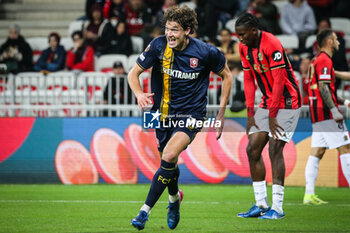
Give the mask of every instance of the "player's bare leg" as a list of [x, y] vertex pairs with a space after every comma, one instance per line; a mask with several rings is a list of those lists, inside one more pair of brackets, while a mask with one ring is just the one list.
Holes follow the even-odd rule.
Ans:
[[311, 152], [306, 165], [305, 170], [305, 178], [306, 182], [305, 187], [305, 193], [303, 201], [304, 204], [309, 205], [309, 204], [316, 205], [325, 204], [328, 202], [323, 201], [320, 199], [318, 197], [315, 193], [315, 183], [318, 175], [319, 163], [323, 156], [326, 150], [326, 148], [322, 147], [311, 147]]
[[264, 181], [266, 173], [263, 159], [261, 155], [264, 148], [268, 140], [268, 133], [264, 132], [258, 132], [253, 134], [249, 135], [249, 142], [246, 150], [247, 152], [249, 163], [251, 175], [253, 182], [257, 181]]
[[339, 152], [340, 156], [341, 165], [343, 173], [350, 187], [350, 144], [346, 144], [348, 145], [344, 145], [338, 148], [337, 148]]
[[254, 197], [255, 195], [256, 204], [251, 207], [248, 212], [240, 213], [236, 216], [245, 218], [250, 217], [259, 217], [270, 209], [267, 200], [267, 196], [265, 176], [266, 175], [265, 166], [261, 154], [268, 140], [268, 132], [258, 132], [253, 134], [249, 135], [249, 142], [247, 148], [247, 152], [250, 168], [251, 176], [253, 181]]
[[285, 170], [285, 165], [283, 155], [283, 150], [286, 142], [280, 140], [276, 140], [271, 138], [269, 138], [269, 155], [271, 163], [272, 171], [273, 184], [284, 186]]

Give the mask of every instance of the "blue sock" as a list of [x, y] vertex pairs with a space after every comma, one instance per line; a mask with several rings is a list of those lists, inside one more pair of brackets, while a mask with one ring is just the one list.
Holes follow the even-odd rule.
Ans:
[[176, 172], [176, 174], [172, 182], [169, 183], [168, 187], [168, 191], [169, 195], [175, 195], [177, 194], [179, 189], [178, 188], [178, 179], [180, 175], [180, 171], [178, 167], [178, 165], [175, 170]]
[[157, 171], [154, 176], [152, 182], [147, 198], [145, 204], [151, 207], [152, 208], [158, 200], [161, 195], [166, 187], [167, 187], [169, 183], [173, 182], [173, 181], [176, 176], [176, 163], [169, 163], [163, 160], [161, 160], [161, 166]]

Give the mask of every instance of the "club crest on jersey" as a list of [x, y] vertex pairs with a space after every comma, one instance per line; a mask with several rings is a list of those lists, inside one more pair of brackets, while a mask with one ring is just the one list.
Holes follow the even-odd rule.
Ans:
[[190, 64], [191, 68], [196, 68], [198, 65], [198, 59], [196, 58], [190, 58]]

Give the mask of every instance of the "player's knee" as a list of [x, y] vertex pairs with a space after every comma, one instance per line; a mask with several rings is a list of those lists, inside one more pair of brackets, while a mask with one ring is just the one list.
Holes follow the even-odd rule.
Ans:
[[248, 155], [248, 159], [251, 161], [257, 161], [259, 160], [261, 155], [261, 151], [256, 147], [250, 144], [249, 143], [246, 149], [247, 155]]
[[350, 153], [350, 144], [346, 144], [348, 145], [344, 145], [338, 148], [339, 153], [342, 154]]
[[162, 158], [164, 160], [169, 163], [172, 163], [177, 162], [177, 154], [171, 151], [163, 151]]
[[277, 157], [281, 157], [281, 156], [283, 153], [283, 148], [277, 147], [269, 147], [269, 153], [270, 157], [276, 155]]

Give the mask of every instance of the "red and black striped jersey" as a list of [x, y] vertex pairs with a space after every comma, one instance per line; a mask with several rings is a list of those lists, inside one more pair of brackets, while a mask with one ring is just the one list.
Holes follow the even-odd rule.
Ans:
[[[243, 70], [250, 71], [252, 75], [244, 75], [245, 85], [252, 82], [246, 82], [246, 79], [254, 77], [263, 95], [259, 107], [267, 109], [270, 109], [272, 102], [273, 91], [276, 87], [273, 81], [277, 79], [272, 75], [274, 69], [282, 69], [283, 72], [277, 73], [284, 76], [283, 77], [280, 88], [283, 88], [283, 93], [276, 107], [279, 109], [298, 109], [301, 105], [301, 95], [298, 83], [290, 63], [278, 38], [272, 34], [264, 31], [260, 31], [258, 47], [256, 48], [249, 47], [239, 42], [239, 49], [242, 62]], [[247, 103], [253, 101], [255, 100], [247, 100]], [[254, 89], [253, 85], [250, 89]]]
[[322, 82], [329, 84], [329, 89], [331, 93], [335, 106], [339, 107], [338, 106], [335, 89], [335, 75], [332, 61], [328, 54], [324, 52], [322, 52], [313, 59], [309, 67], [308, 75], [309, 81], [308, 91], [309, 95], [309, 104], [311, 116], [312, 123], [318, 122], [330, 119], [333, 119], [332, 115], [330, 110], [323, 100], [319, 90], [319, 83]]

